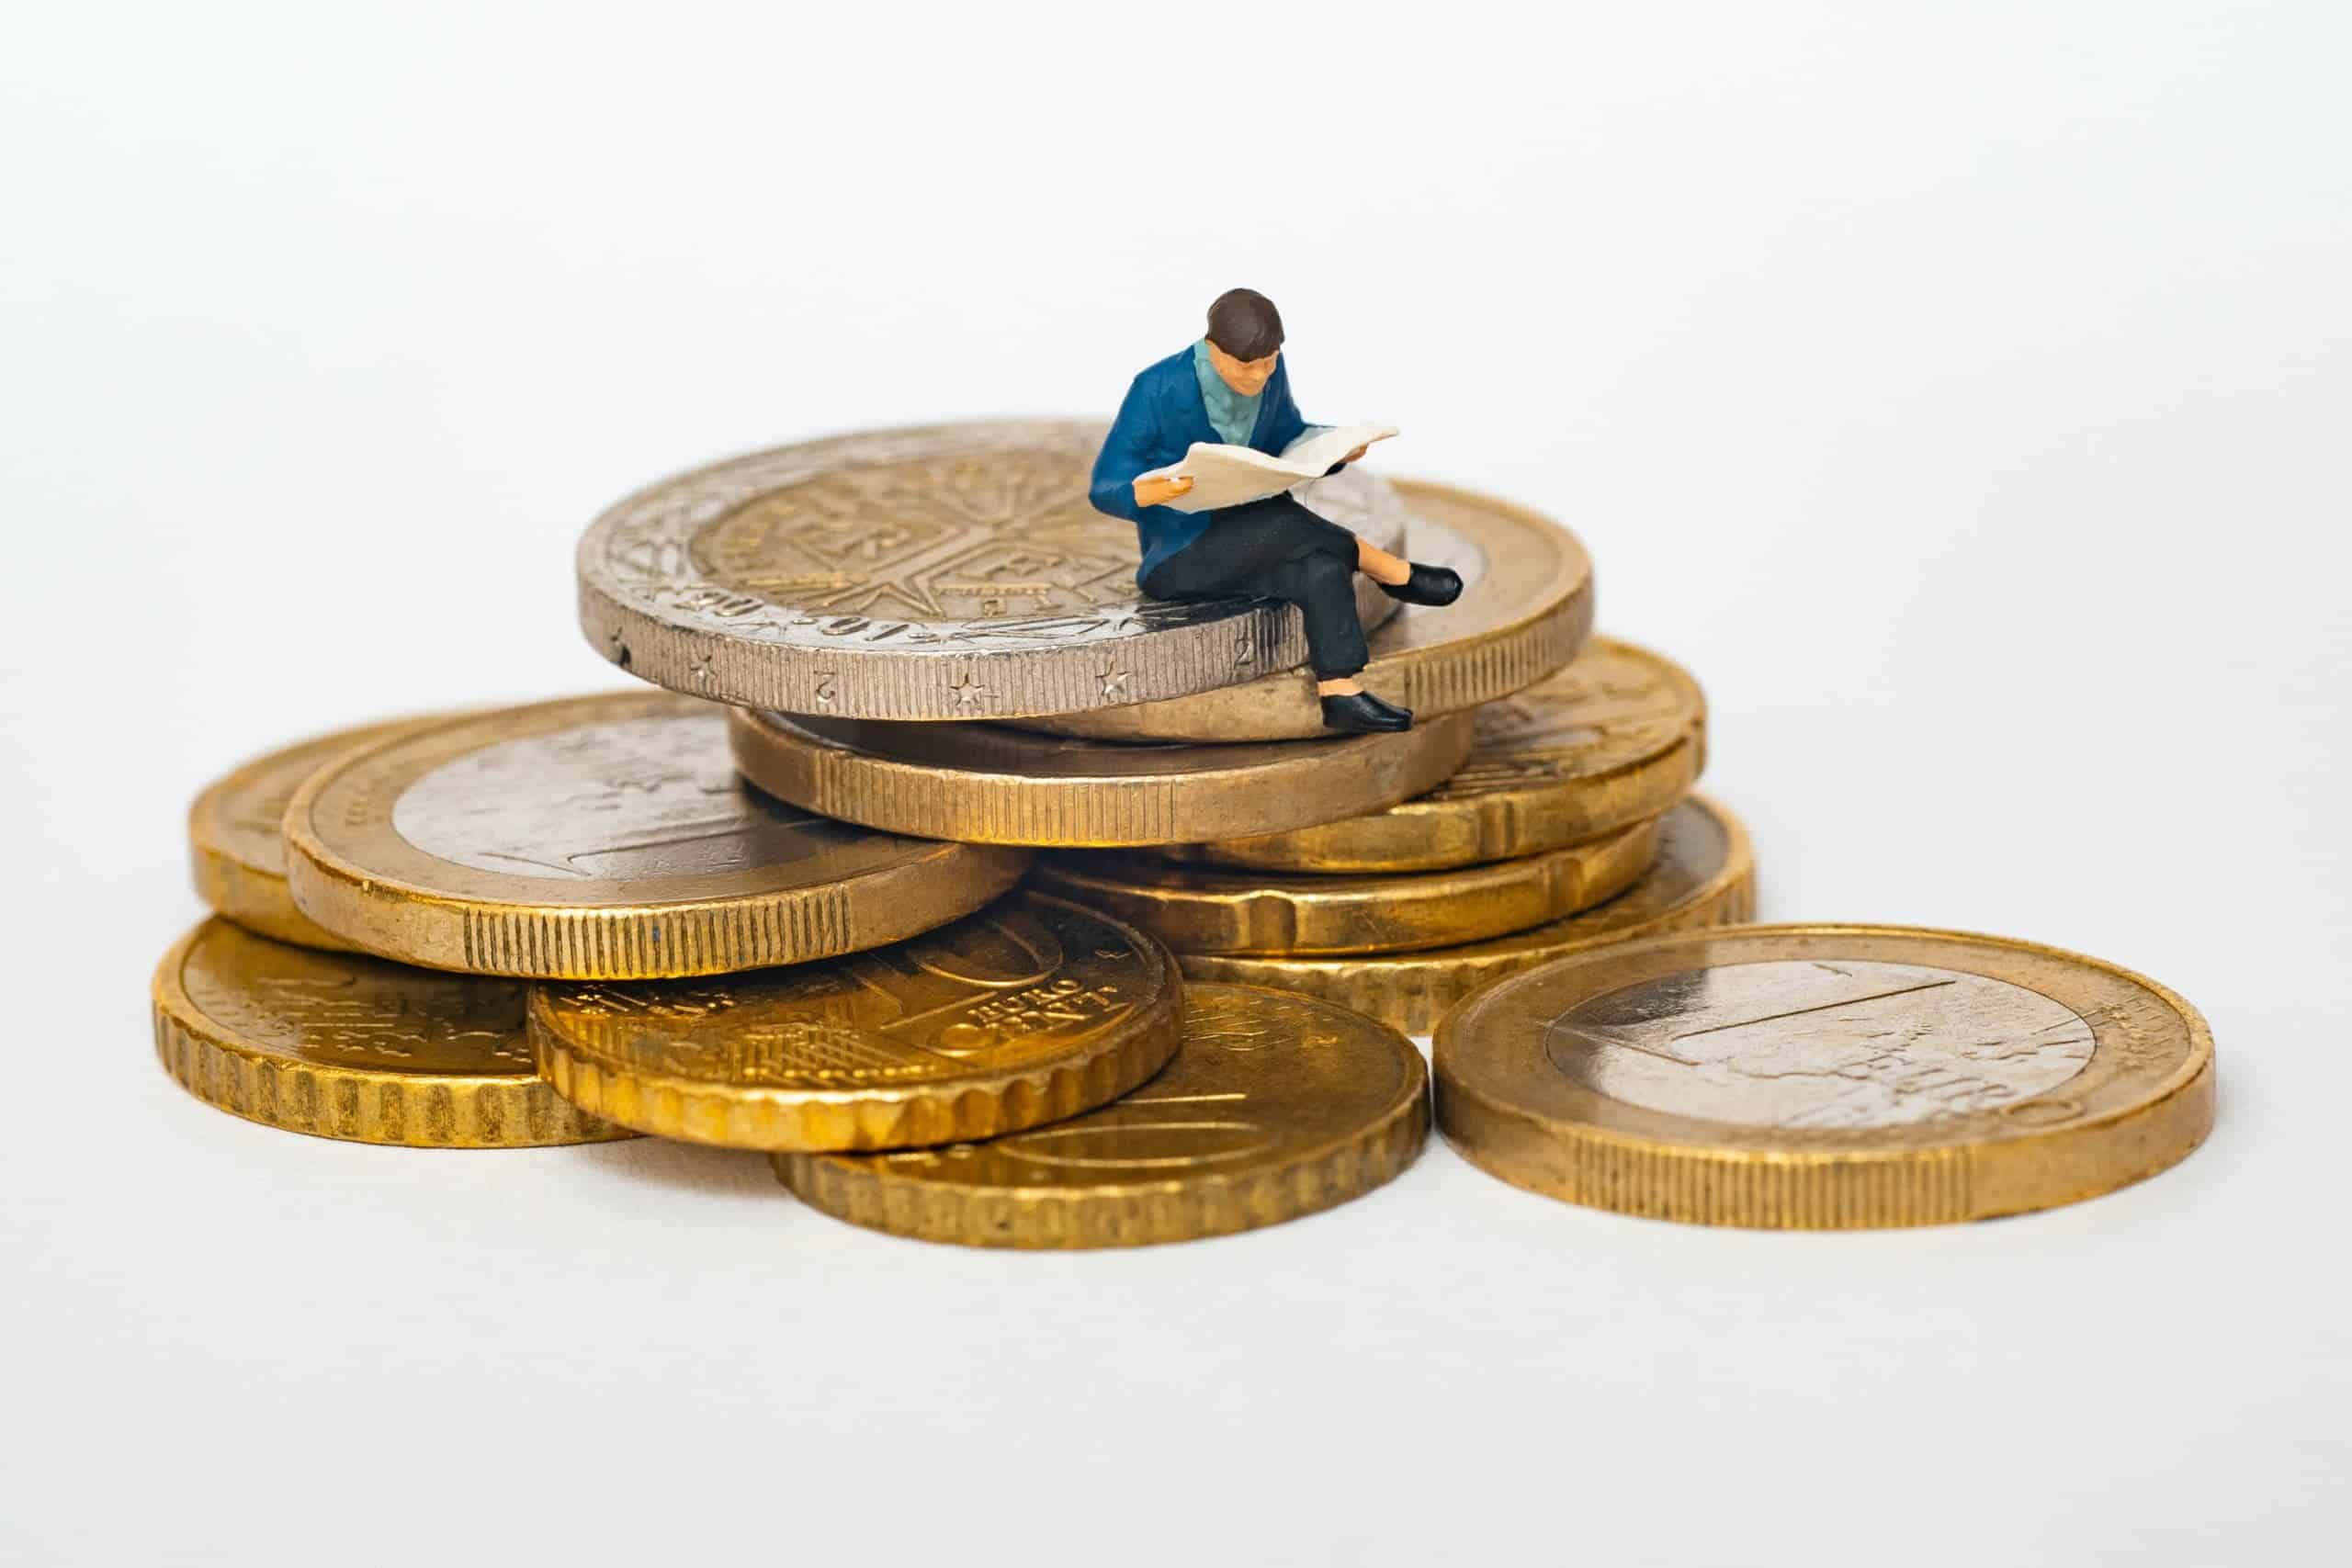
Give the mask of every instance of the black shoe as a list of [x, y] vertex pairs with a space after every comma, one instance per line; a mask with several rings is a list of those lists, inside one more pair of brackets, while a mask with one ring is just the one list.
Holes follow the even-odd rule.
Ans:
[[1450, 604], [1460, 596], [1464, 584], [1459, 574], [1451, 569], [1417, 563], [1408, 563], [1410, 568], [1407, 581], [1400, 584], [1379, 584], [1383, 592], [1393, 598], [1409, 604], [1433, 606]]
[[1392, 705], [1367, 692], [1343, 695], [1324, 695], [1319, 698], [1324, 725], [1328, 729], [1347, 733], [1375, 733], [1403, 731], [1412, 727], [1412, 711]]

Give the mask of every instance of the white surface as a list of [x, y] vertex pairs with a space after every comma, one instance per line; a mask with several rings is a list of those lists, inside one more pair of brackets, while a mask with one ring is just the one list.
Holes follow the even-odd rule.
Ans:
[[[1619, 1562], [2308, 1562], [2332, 1556], [2346, 1447], [2346, 714], [2352, 228], [2342, 6], [2338, 5], [1602, 6], [1487, 19], [1460, 6], [1295, 24], [1257, 8], [1018, 19], [1005, 9], [400, 6], [39, 6], [0, 48], [0, 411], [14, 1018], [4, 1096], [0, 1561], [51, 1562], [793, 1561], [1180, 1563], [1538, 1560]], [[666, 471], [757, 445], [892, 421], [1112, 410], [1134, 370], [1185, 343], [1215, 292], [1246, 281], [1282, 303], [1306, 417], [1378, 406], [1415, 434], [1385, 466], [1522, 497], [1573, 522], [1598, 558], [1606, 626], [1682, 657], [1711, 688], [1716, 790], [1756, 830], [1771, 917], [1905, 920], [2023, 934], [2141, 967], [2202, 1005], [2221, 1041], [2221, 1126], [2187, 1166], [2111, 1199], [1977, 1228], [1849, 1236], [1715, 1233], [1576, 1211], [1495, 1184], [1439, 1146], [1392, 1190], [1289, 1228], [1124, 1256], [1000, 1256], [883, 1239], [797, 1209], [754, 1160], [656, 1146], [450, 1156], [340, 1146], [241, 1123], [183, 1095], [152, 1061], [144, 990], [153, 959], [191, 919], [179, 814], [214, 772], [286, 739], [375, 715], [616, 684], [572, 628], [570, 547], [597, 507]], [[1361, 175], [1244, 220], [1169, 209], [1193, 170], [1281, 178], [1335, 146]]]

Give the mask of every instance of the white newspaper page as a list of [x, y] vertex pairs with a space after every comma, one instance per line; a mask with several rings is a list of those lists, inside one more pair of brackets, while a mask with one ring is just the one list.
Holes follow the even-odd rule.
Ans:
[[1179, 462], [1148, 471], [1139, 478], [1191, 477], [1194, 482], [1190, 492], [1164, 504], [1187, 513], [1234, 506], [1285, 491], [1300, 482], [1320, 476], [1357, 448], [1397, 434], [1396, 427], [1366, 424], [1312, 429], [1275, 456], [1245, 446], [1195, 442]]

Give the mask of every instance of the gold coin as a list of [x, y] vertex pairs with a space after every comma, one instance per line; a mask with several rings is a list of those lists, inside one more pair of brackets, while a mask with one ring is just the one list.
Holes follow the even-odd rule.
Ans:
[[1482, 985], [1566, 953], [1671, 931], [1737, 922], [1752, 919], [1755, 895], [1753, 861], [1746, 831], [1728, 812], [1704, 796], [1694, 796], [1661, 818], [1657, 856], [1650, 869], [1623, 894], [1583, 913], [1518, 933], [1464, 945], [1396, 953], [1332, 957], [1186, 954], [1178, 960], [1188, 980], [1230, 982], [1298, 991], [1361, 1010], [1409, 1033], [1426, 1033], [1444, 1010]]
[[[656, 484], [612, 507], [591, 526], [577, 553], [582, 626], [594, 648], [631, 674], [696, 696], [780, 711], [900, 720], [977, 719], [1071, 711], [1195, 693], [1301, 664], [1308, 656], [1300, 611], [1277, 601], [1243, 597], [1179, 604], [1145, 601], [1134, 581], [1138, 561], [1136, 526], [1091, 506], [1088, 479], [1105, 427], [1076, 421], [1000, 421], [860, 433], [745, 456]], [[1390, 488], [1359, 466], [1301, 487], [1301, 499], [1319, 514], [1391, 552], [1405, 548], [1406, 507]], [[1399, 607], [1367, 581], [1357, 583], [1358, 612], [1368, 630]]]
[[1167, 848], [1158, 853], [1184, 861], [1275, 871], [1351, 874], [1437, 870], [1547, 852], [1661, 814], [1689, 792], [1704, 764], [1704, 705], [1698, 685], [1664, 658], [1621, 642], [1596, 638], [1564, 670], [1517, 694], [1487, 704], [1476, 711], [1476, 738], [1466, 763], [1430, 794], [1364, 816], [1273, 835]]
[[1801, 1230], [1905, 1226], [1980, 1219], [2074, 1202], [2152, 1176], [2187, 1156], [2207, 1134], [2213, 1116], [2213, 1043], [2204, 1021], [2181, 998], [2154, 982], [2097, 960], [2008, 939], [1911, 929], [1816, 925], [1686, 933], [1568, 958], [1504, 979], [1441, 1020], [1434, 1043], [1439, 1122], [1466, 1158], [1506, 1181], [1576, 1203], [1692, 1223]]
[[923, 1240], [1019, 1248], [1089, 1248], [1189, 1240], [1269, 1225], [1335, 1206], [1395, 1179], [1421, 1150], [1428, 1128], [1426, 1071], [1419, 1052], [1398, 1033], [1355, 1012], [1302, 997], [1238, 987], [1188, 987], [1182, 1043], [1170, 1064], [1140, 1089], [1102, 1110], [1017, 1135], [932, 1150], [880, 1156], [777, 1155], [774, 1162], [784, 1183], [811, 1206], [856, 1224]]
[[754, 1150], [874, 1150], [990, 1137], [1075, 1115], [1114, 1099], [1158, 1071], [1177, 1046], [1182, 984], [1164, 948], [1124, 925], [1055, 899], [1020, 894], [954, 925], [890, 948], [798, 967], [712, 980], [633, 985], [560, 983], [536, 988], [529, 1014], [541, 1072], [561, 1095], [593, 1114], [673, 1139]]
[[193, 876], [198, 896], [218, 912], [257, 932], [281, 941], [334, 951], [354, 951], [352, 943], [313, 922], [295, 906], [287, 880], [287, 857], [281, 825], [285, 808], [298, 786], [322, 763], [430, 720], [410, 719], [390, 721], [321, 736], [249, 761], [208, 786], [194, 801], [188, 821]]
[[1018, 879], [1027, 857], [1013, 852], [896, 838], [785, 808], [740, 784], [729, 760], [723, 708], [650, 691], [572, 699], [442, 720], [327, 763], [300, 786], [285, 816], [291, 891], [304, 914], [362, 949], [414, 964], [469, 972], [549, 978], [635, 978], [721, 973], [824, 957], [910, 937], [981, 907]]
[[525, 988], [517, 982], [431, 973], [355, 953], [333, 953], [280, 943], [215, 918], [198, 926], [173, 947], [155, 972], [152, 994], [155, 1043], [164, 1068], [199, 1100], [246, 1119], [288, 1130], [348, 1141], [419, 1147], [529, 1147], [608, 1140], [634, 1134], [576, 1111], [537, 1077], [525, 1026]]
[[[1408, 539], [1415, 558], [1459, 570], [1466, 586], [1455, 604], [1440, 607], [1408, 607], [1368, 638], [1372, 660], [1360, 677], [1366, 689], [1427, 718], [1469, 709], [1526, 688], [1569, 662], [1590, 630], [1593, 597], [1591, 567], [1583, 547], [1571, 533], [1540, 513], [1476, 493], [1419, 481], [1398, 481], [1396, 487], [1412, 514]], [[1185, 696], [1022, 720], [1025, 728], [1101, 739], [1205, 743], [1309, 738], [1323, 732], [1312, 672], [1296, 671]]]
[[754, 784], [795, 806], [887, 830], [977, 843], [1086, 847], [1148, 845], [1276, 830], [1371, 810], [1434, 787], [1461, 764], [1473, 739], [1469, 716], [1445, 717], [1403, 732], [1278, 744], [1136, 746], [1047, 736], [994, 725], [944, 725], [816, 718], [738, 709], [731, 719], [736, 764]]
[[1183, 954], [1276, 954], [1295, 956], [1388, 953], [1480, 941], [1556, 920], [1617, 896], [1645, 873], [1654, 860], [1658, 833], [1655, 820], [1630, 825], [1593, 840], [1532, 856], [1450, 871], [1385, 875], [1295, 875], [1172, 864], [1147, 855], [1057, 855], [1041, 863], [1032, 875], [1036, 886], [1127, 920]]

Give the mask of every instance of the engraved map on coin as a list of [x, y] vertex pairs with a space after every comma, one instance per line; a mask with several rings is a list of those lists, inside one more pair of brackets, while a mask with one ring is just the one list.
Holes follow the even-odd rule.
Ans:
[[890, 849], [870, 832], [787, 807], [741, 784], [729, 757], [723, 712], [643, 717], [589, 724], [470, 751], [424, 774], [401, 792], [391, 811], [394, 831], [419, 851], [473, 869], [551, 880], [655, 880], [792, 864], [864, 839]]
[[438, 974], [368, 957], [320, 952], [257, 938], [227, 922], [214, 921], [189, 948], [179, 978], [191, 1003], [232, 1038], [249, 1046], [322, 1066], [420, 1073], [529, 1074], [533, 1058], [524, 1030], [525, 988], [517, 982]]
[[2080, 1072], [2094, 1054], [2093, 1028], [2067, 1006], [2007, 981], [1945, 969], [1888, 963], [1770, 961], [1682, 972], [1612, 991], [1577, 1005], [1550, 1022], [1544, 1052], [1555, 1068], [1575, 1082], [1611, 1098], [1655, 1111], [1750, 1126], [1822, 1130], [1884, 1128], [1991, 1110], [2047, 1092]]
[[1137, 1007], [1155, 1005], [1168, 981], [1161, 957], [1136, 949], [1119, 928], [1081, 910], [1043, 900], [1006, 903], [937, 931], [887, 948], [830, 961], [710, 981], [623, 985], [560, 984], [542, 988], [541, 1011], [567, 1045], [636, 1070], [737, 1088], [808, 1089], [909, 1084], [956, 1076], [969, 1063], [994, 1071], [1057, 1056], [1077, 1041], [1114, 1026]]

